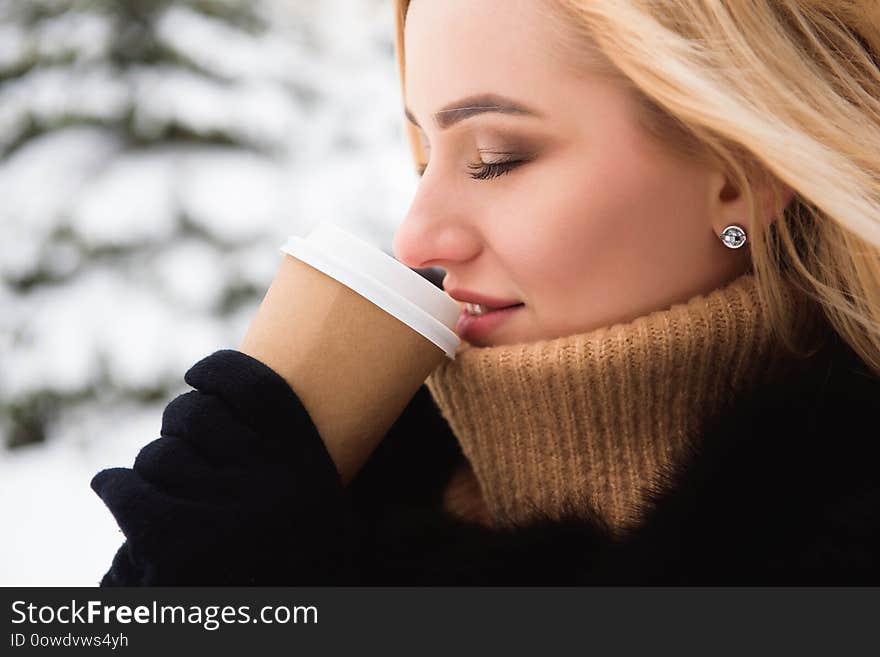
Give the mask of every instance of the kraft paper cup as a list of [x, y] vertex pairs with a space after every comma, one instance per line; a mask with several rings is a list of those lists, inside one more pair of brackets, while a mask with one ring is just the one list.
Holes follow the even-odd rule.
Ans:
[[376, 247], [331, 223], [321, 223], [305, 238], [292, 235], [281, 248], [282, 252], [292, 255], [338, 281], [372, 302], [443, 350], [449, 359], [454, 359], [460, 340], [453, 330], [460, 312], [460, 305], [423, 277]]
[[446, 358], [454, 359], [460, 341], [453, 329], [460, 312], [459, 304], [426, 279], [372, 245], [333, 224], [321, 223], [306, 237], [291, 236], [281, 248], [285, 256], [240, 349], [268, 364], [286, 379], [307, 410], [345, 482], [352, 477], [395, 422], [427, 377]]

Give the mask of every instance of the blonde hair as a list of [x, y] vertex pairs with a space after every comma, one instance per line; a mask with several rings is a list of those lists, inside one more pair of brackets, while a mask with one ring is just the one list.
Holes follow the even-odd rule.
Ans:
[[[772, 327], [792, 353], [803, 353], [806, 342], [832, 328], [874, 372], [880, 375], [880, 4], [873, 0], [746, 0], [722, 3], [711, 0], [542, 0], [561, 27], [556, 47], [574, 52], [599, 73], [615, 77], [631, 89], [641, 111], [640, 122], [648, 133], [683, 155], [720, 163], [750, 208], [747, 221], [752, 266], [760, 296], [770, 310]], [[410, 0], [395, 0], [396, 48], [401, 84], [405, 94], [404, 23]], [[772, 193], [773, 208], [781, 209], [784, 186], [793, 192], [792, 200], [771, 224], [761, 219], [766, 211], [760, 189]], [[407, 122], [405, 126], [415, 162], [425, 162], [417, 130]], [[809, 311], [802, 313], [787, 302], [783, 287], [793, 290]]]

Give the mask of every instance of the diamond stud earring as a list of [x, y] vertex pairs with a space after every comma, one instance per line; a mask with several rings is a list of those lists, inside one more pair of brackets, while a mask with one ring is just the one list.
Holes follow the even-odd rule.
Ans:
[[745, 243], [747, 239], [745, 231], [740, 225], [732, 224], [724, 228], [720, 236], [719, 236], [722, 242], [726, 247], [734, 249], [740, 248]]

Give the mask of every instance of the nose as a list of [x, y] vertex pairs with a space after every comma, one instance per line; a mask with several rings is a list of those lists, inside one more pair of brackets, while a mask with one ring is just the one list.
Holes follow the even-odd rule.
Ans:
[[417, 195], [407, 215], [396, 231], [392, 243], [393, 255], [402, 263], [412, 268], [440, 267], [445, 269], [469, 261], [478, 255], [481, 249], [481, 239], [476, 227], [460, 213], [460, 208], [454, 208], [451, 200], [438, 199], [434, 204]]

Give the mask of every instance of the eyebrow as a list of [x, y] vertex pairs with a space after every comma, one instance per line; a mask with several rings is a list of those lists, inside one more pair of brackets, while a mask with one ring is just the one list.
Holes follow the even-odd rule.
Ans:
[[[497, 94], [490, 93], [471, 96], [452, 103], [442, 108], [434, 114], [434, 122], [442, 131], [466, 119], [479, 114], [490, 112], [539, 117], [543, 116], [540, 112], [511, 99]], [[410, 109], [405, 107], [406, 118], [417, 127], [421, 128]]]

